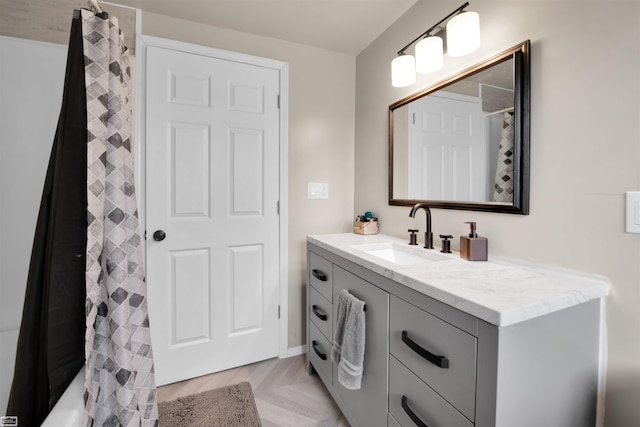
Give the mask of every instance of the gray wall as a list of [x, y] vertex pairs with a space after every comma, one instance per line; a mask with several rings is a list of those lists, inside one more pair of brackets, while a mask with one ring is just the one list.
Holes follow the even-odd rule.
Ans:
[[624, 234], [624, 191], [640, 190], [640, 48], [640, 4], [636, 1], [503, 1], [473, 0], [469, 9], [480, 13], [482, 45], [480, 49], [465, 58], [445, 58], [445, 68], [435, 74], [420, 76], [416, 84], [406, 88], [393, 88], [390, 83], [390, 63], [399, 49], [458, 5], [449, 1], [421, 0], [357, 57], [356, 88], [355, 211], [374, 210], [380, 218], [383, 232], [405, 238], [409, 227], [424, 226], [424, 216], [412, 221], [408, 216], [409, 208], [387, 206], [387, 105], [527, 39], [532, 41], [531, 208], [529, 216], [444, 210], [432, 210], [434, 234], [454, 234], [454, 246], [458, 246], [457, 236], [467, 233], [463, 221], [476, 221], [480, 235], [488, 237], [490, 255], [499, 255], [604, 275], [611, 280], [611, 291], [606, 301], [605, 362], [608, 372], [606, 387], [606, 427], [638, 425], [640, 412], [640, 234]]

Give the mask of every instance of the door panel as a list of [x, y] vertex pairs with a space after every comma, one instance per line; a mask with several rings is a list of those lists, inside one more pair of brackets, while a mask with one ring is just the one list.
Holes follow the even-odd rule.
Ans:
[[487, 185], [485, 167], [486, 148], [483, 141], [482, 114], [478, 98], [443, 92], [441, 96], [429, 96], [411, 104], [409, 112], [409, 143], [408, 156], [409, 180], [408, 187], [410, 199], [465, 201], [474, 200], [484, 200]]
[[182, 344], [211, 338], [208, 319], [210, 308], [209, 288], [205, 285], [209, 283], [210, 260], [209, 249], [196, 249], [194, 250], [171, 251], [173, 276], [170, 281], [173, 312], [171, 315], [174, 321], [173, 326], [173, 340], [172, 345]]
[[[194, 377], [278, 356], [279, 230], [277, 207], [279, 196], [279, 111], [277, 105], [279, 74], [277, 70], [242, 63], [150, 46], [147, 50], [146, 150], [147, 196], [147, 266], [149, 289], [149, 310], [156, 368], [156, 378], [159, 385]], [[167, 237], [159, 242], [151, 238], [155, 230], [164, 230]]]
[[173, 186], [170, 190], [174, 217], [181, 216], [197, 216], [208, 217], [210, 204], [209, 191], [209, 179], [211, 167], [209, 152], [210, 141], [209, 134], [209, 127], [201, 124], [169, 123], [170, 128], [171, 146]]
[[263, 326], [263, 309], [262, 305], [263, 297], [263, 266], [264, 258], [262, 245], [249, 245], [251, 246], [230, 247], [232, 273], [230, 283], [231, 288], [229, 305], [231, 313], [232, 324], [229, 333], [234, 334], [258, 330]]
[[239, 129], [230, 129], [230, 136], [232, 156], [232, 169], [231, 177], [233, 215], [263, 215], [263, 183], [264, 145], [262, 132]]

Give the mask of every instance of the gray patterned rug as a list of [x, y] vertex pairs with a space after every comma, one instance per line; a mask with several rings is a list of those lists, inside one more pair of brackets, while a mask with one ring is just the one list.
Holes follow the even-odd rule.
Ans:
[[166, 427], [237, 427], [260, 427], [261, 425], [251, 385], [247, 381], [237, 384], [183, 397], [173, 401], [158, 403], [160, 427]]

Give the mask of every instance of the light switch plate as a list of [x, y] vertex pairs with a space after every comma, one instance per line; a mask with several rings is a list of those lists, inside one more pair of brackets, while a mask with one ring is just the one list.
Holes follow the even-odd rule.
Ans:
[[626, 233], [640, 233], [640, 191], [635, 191], [631, 192], [626, 192]]
[[329, 194], [329, 188], [328, 183], [316, 183], [308, 182], [308, 199], [328, 199], [329, 197], [328, 192]]

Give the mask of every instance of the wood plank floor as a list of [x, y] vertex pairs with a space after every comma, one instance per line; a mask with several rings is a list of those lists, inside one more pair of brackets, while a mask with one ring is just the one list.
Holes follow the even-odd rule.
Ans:
[[349, 427], [348, 423], [317, 375], [308, 375], [306, 371], [306, 355], [301, 355], [284, 359], [272, 359], [245, 366], [160, 387], [157, 396], [159, 402], [168, 401], [181, 397], [244, 381], [249, 381], [253, 389], [259, 414], [264, 427], [300, 427], [304, 426]]

